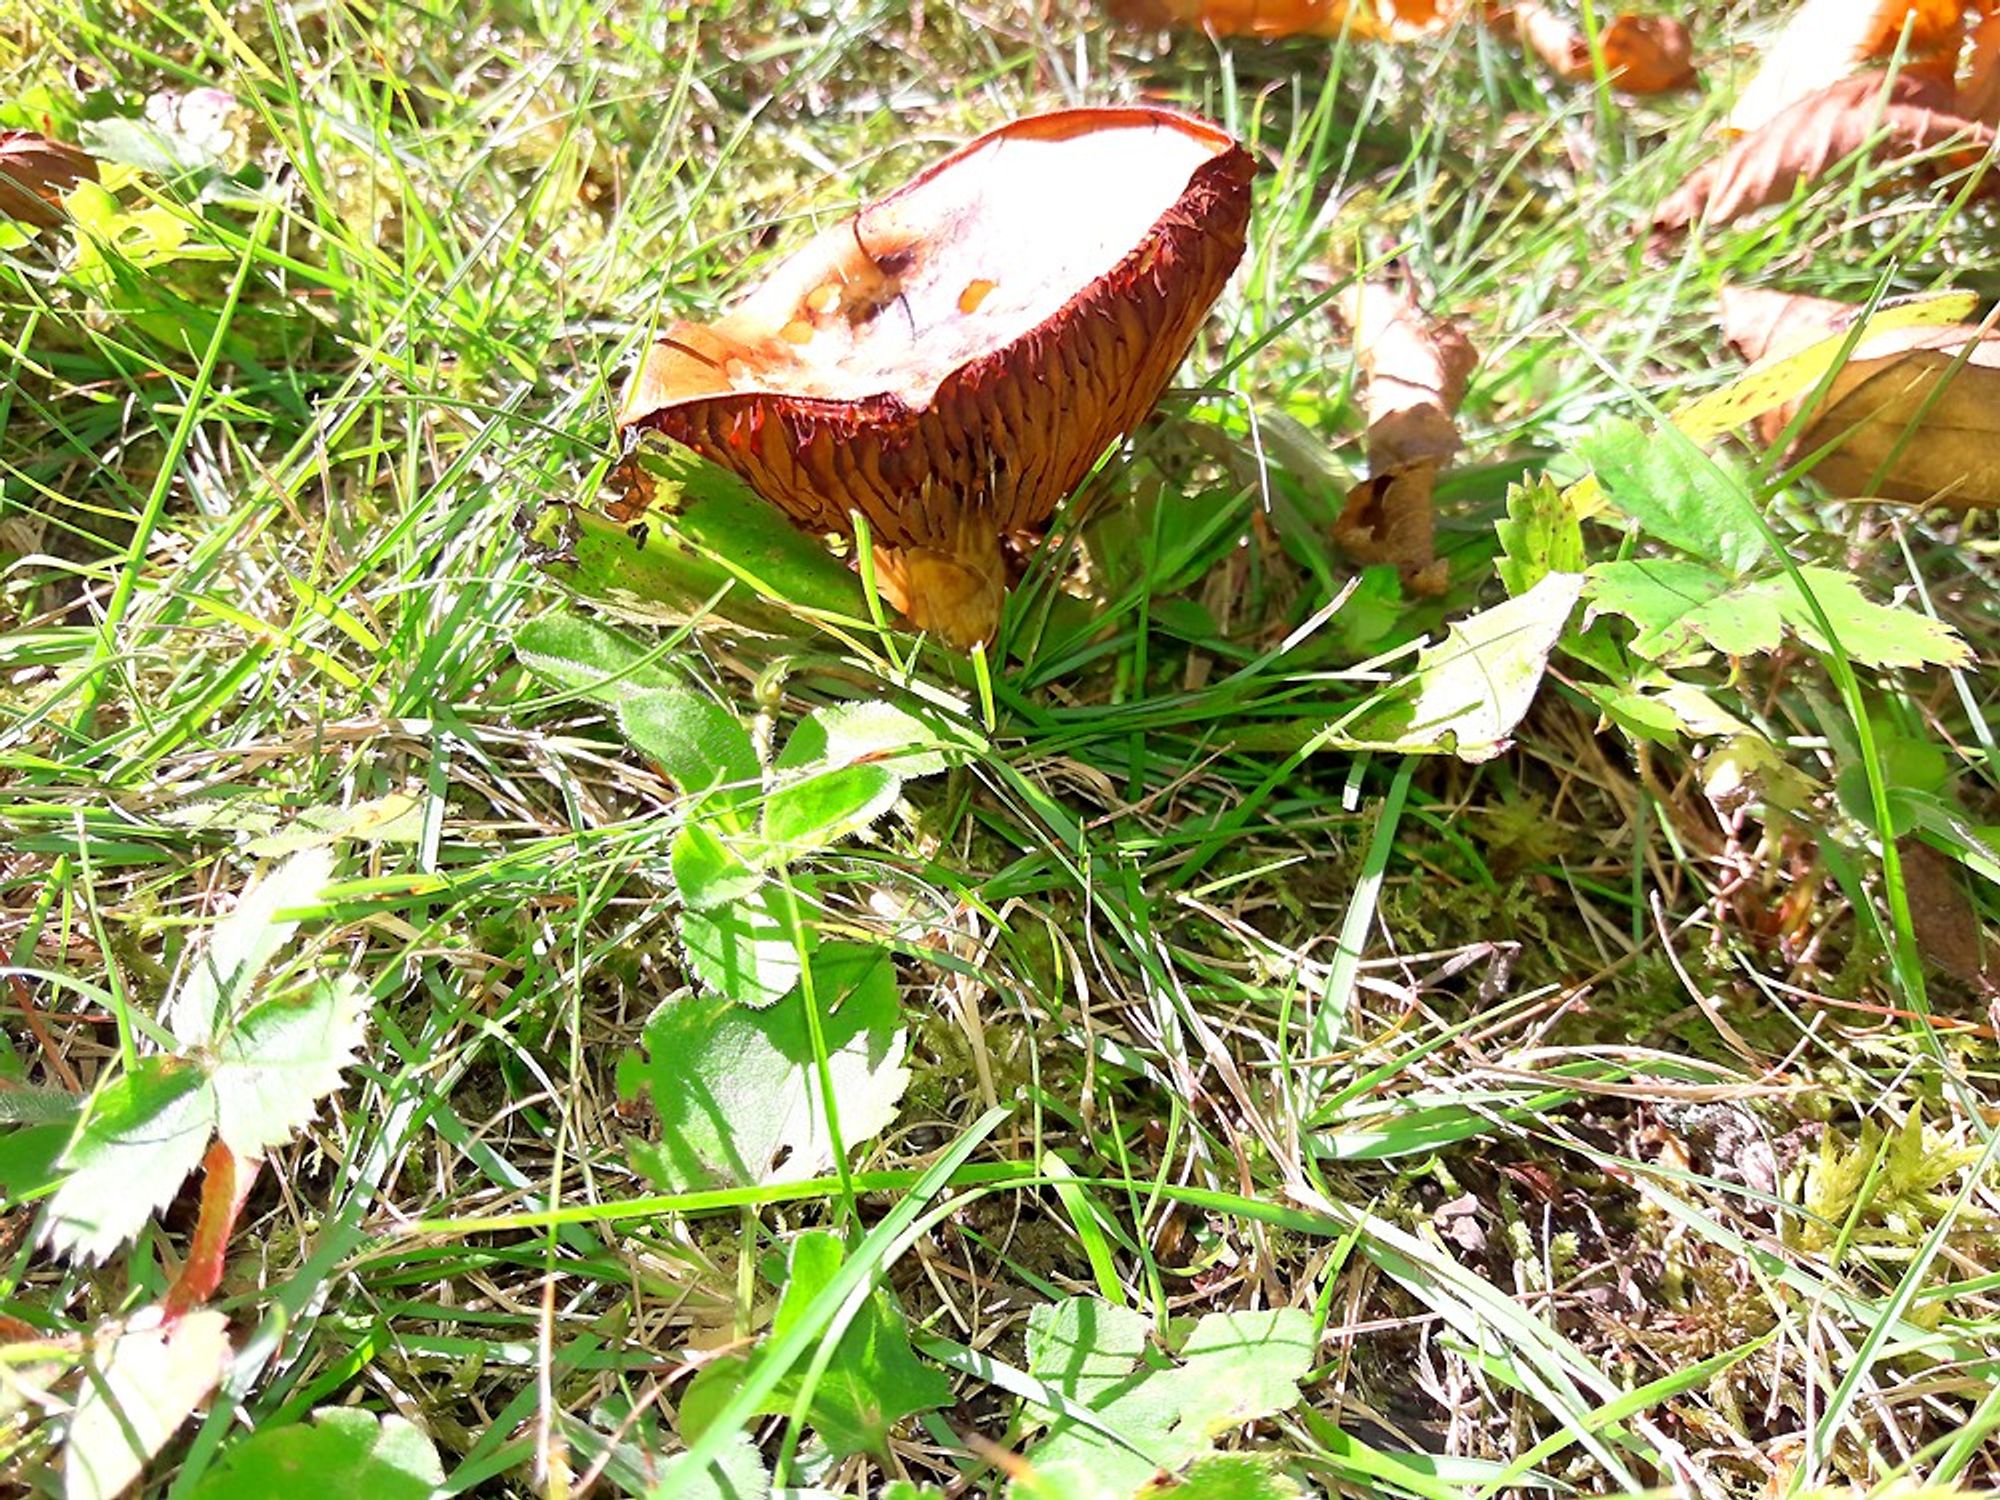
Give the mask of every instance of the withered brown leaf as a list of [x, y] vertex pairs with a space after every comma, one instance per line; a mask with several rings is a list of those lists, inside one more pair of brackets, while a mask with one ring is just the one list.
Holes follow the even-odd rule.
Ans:
[[96, 160], [77, 148], [29, 130], [0, 129], [0, 216], [43, 227], [57, 227], [65, 221], [60, 194], [82, 179], [97, 180]]

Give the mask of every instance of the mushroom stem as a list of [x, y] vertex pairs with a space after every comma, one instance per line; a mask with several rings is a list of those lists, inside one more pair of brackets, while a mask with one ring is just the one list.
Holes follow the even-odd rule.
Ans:
[[997, 531], [989, 518], [974, 512], [962, 516], [948, 547], [878, 547], [874, 555], [877, 583], [884, 598], [920, 629], [934, 633], [959, 650], [969, 651], [974, 645], [994, 640], [1007, 591], [1007, 571]]

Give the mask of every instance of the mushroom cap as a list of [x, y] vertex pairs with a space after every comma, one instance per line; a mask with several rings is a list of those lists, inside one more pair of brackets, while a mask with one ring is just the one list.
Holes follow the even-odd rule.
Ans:
[[714, 324], [674, 323], [658, 338], [628, 386], [618, 425], [661, 432], [735, 472], [804, 527], [846, 533], [857, 510], [882, 544], [956, 557], [997, 546], [996, 538], [1043, 524], [1110, 443], [1142, 420], [1182, 359], [1243, 251], [1254, 162], [1226, 133], [1201, 120], [1153, 107], [1069, 110], [1018, 120], [983, 135], [806, 244]]

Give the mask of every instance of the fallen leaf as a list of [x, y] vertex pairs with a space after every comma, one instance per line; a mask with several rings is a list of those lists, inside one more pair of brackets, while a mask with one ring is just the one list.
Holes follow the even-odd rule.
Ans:
[[1845, 78], [1864, 62], [1893, 57], [1909, 31], [1903, 66], [1919, 61], [1929, 63], [1940, 78], [1949, 78], [1958, 52], [1968, 6], [1965, 0], [1806, 0], [1766, 49], [1764, 65], [1737, 99], [1725, 126], [1732, 133], [1746, 133], [1761, 129], [1796, 104]]
[[1925, 74], [1872, 71], [1847, 78], [1794, 103], [1755, 132], [1734, 143], [1723, 156], [1697, 170], [1657, 209], [1653, 225], [1661, 233], [1674, 233], [1699, 219], [1711, 225], [1730, 222], [1756, 209], [1788, 198], [1800, 181], [1813, 179], [1862, 149], [1910, 156], [1954, 141], [1979, 152], [1992, 147], [1994, 129], [1956, 114], [1954, 91], [1947, 81]]
[[[1598, 33], [1607, 75], [1614, 90], [1631, 95], [1657, 94], [1681, 88], [1695, 81], [1691, 39], [1684, 24], [1669, 17], [1617, 14], [1606, 21]], [[1513, 21], [1524, 44], [1562, 80], [1587, 83], [1597, 75], [1587, 38], [1569, 20], [1534, 0], [1523, 0], [1513, 6]]]
[[633, 375], [618, 418], [621, 429], [655, 431], [736, 472], [799, 525], [818, 535], [853, 532], [856, 514], [868, 523], [882, 592], [918, 624], [965, 648], [992, 637], [1010, 579], [1001, 538], [1040, 529], [1111, 444], [1144, 419], [1189, 348], [1244, 250], [1254, 161], [1229, 135], [1209, 123], [1160, 108], [1074, 109], [1015, 121], [985, 134], [808, 242], [718, 321], [670, 325]]
[[1963, 78], [1959, 86], [1957, 112], [1964, 117], [1991, 126], [2000, 125], [2000, 8], [1982, 19], [1972, 33], [1963, 69]]
[[[1829, 385], [1792, 451], [1801, 456], [1832, 446], [1812, 470], [1813, 477], [1835, 494], [1966, 508], [2000, 508], [2000, 331], [1973, 324], [1895, 327], [1865, 333]], [[1841, 302], [1733, 287], [1722, 294], [1724, 337], [1748, 359], [1782, 358], [1808, 345], [1836, 336], [1864, 310]], [[1766, 444], [1777, 440], [1801, 406], [1795, 399], [1761, 415], [1753, 426]]]
[[1360, 39], [1406, 41], [1433, 34], [1447, 27], [1464, 5], [1461, 0], [1317, 0], [1112, 0], [1112, 10], [1122, 19], [1135, 24], [1203, 30], [1215, 36], [1245, 36], [1273, 39], [1292, 37], [1349, 35]]
[[1897, 839], [1897, 848], [1911, 919], [1920, 952], [1931, 965], [1974, 991], [1990, 991], [2000, 975], [1994, 956], [1989, 951], [1978, 912], [1966, 889], [1957, 863], [1912, 834]]
[[97, 180], [97, 163], [79, 148], [52, 140], [32, 130], [0, 129], [0, 216], [43, 227], [59, 227], [67, 218], [61, 206], [61, 194], [80, 180]]
[[1352, 489], [1334, 529], [1335, 540], [1357, 563], [1395, 563], [1413, 593], [1440, 593], [1446, 581], [1445, 565], [1435, 558], [1432, 496], [1437, 473], [1462, 446], [1455, 419], [1479, 352], [1452, 321], [1425, 313], [1410, 286], [1371, 281], [1355, 283], [1339, 301], [1340, 314], [1352, 331], [1356, 358], [1364, 379], [1370, 478]]

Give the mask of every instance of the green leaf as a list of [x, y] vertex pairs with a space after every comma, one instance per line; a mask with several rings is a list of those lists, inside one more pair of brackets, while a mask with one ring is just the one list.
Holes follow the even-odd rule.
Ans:
[[[801, 1180], [822, 1174], [834, 1164], [833, 1143], [808, 1027], [802, 989], [766, 1010], [748, 1011], [723, 998], [696, 995], [668, 1003], [650, 1020], [644, 1035], [645, 1054], [628, 1053], [617, 1070], [621, 1098], [650, 1097], [658, 1120], [658, 1142], [630, 1142], [633, 1161], [667, 1192]], [[893, 963], [885, 952], [856, 945], [828, 945], [814, 959], [813, 970], [842, 1140], [849, 1150], [877, 1136], [893, 1119], [910, 1077]]]
[[275, 857], [306, 849], [330, 846], [343, 841], [394, 844], [414, 844], [422, 838], [425, 805], [422, 799], [404, 791], [343, 806], [319, 805], [300, 811], [284, 829], [254, 838], [245, 846], [247, 852], [262, 857]]
[[367, 1500], [426, 1500], [445, 1482], [444, 1468], [433, 1445], [420, 1429], [400, 1416], [336, 1406], [315, 1411], [312, 1422], [263, 1428], [229, 1445], [191, 1493], [190, 1500], [268, 1500], [287, 1495], [367, 1496]]
[[1591, 467], [1608, 500], [1653, 537], [1736, 574], [1747, 572], [1769, 556], [1769, 543], [1747, 488], [1675, 428], [1649, 429], [1627, 419], [1609, 419], [1581, 442], [1578, 450]]
[[[806, 1420], [836, 1457], [865, 1452], [886, 1459], [890, 1432], [904, 1417], [945, 1406], [951, 1399], [950, 1381], [942, 1372], [919, 1361], [911, 1347], [904, 1318], [889, 1291], [878, 1288], [862, 1304], [842, 1334], [806, 1405]], [[825, 1230], [800, 1234], [791, 1247], [787, 1279], [771, 1332], [774, 1341], [788, 1333], [841, 1268], [846, 1252], [839, 1236]], [[680, 1413], [683, 1434], [690, 1442], [698, 1438], [753, 1368], [756, 1355], [711, 1363], [698, 1374], [683, 1397]], [[767, 1414], [790, 1413], [805, 1387], [806, 1371], [798, 1368], [781, 1379], [759, 1410]]]
[[86, 1362], [80, 1395], [70, 1420], [64, 1454], [64, 1494], [68, 1500], [110, 1500], [125, 1490], [221, 1377], [230, 1354], [226, 1318], [219, 1312], [201, 1309], [170, 1323], [143, 1330], [128, 1329], [95, 1348]]
[[[1876, 751], [1886, 789], [1891, 823], [1888, 836], [1900, 838], [1917, 825], [1919, 805], [1945, 794], [1952, 780], [1951, 763], [1944, 750], [1928, 739], [1901, 734], [1878, 720], [1875, 724]], [[1842, 759], [1834, 781], [1836, 796], [1843, 810], [1855, 821], [1881, 835], [1865, 763], [1856, 754]]]
[[856, 623], [868, 621], [868, 606], [858, 577], [739, 479], [679, 446], [648, 440], [635, 457], [656, 488], [655, 500], [640, 519], [619, 522], [584, 506], [550, 505], [530, 523], [529, 538], [546, 566], [570, 588], [633, 616], [677, 622], [703, 607], [723, 588], [729, 591], [715, 610], [729, 619], [764, 631], [797, 632], [802, 612], [817, 611]]
[[1297, 1483], [1279, 1471], [1273, 1460], [1242, 1454], [1218, 1454], [1196, 1461], [1174, 1486], [1150, 1486], [1144, 1493], [1148, 1500], [1236, 1500], [1296, 1500], [1303, 1492]]
[[1452, 753], [1467, 761], [1484, 761], [1500, 753], [1539, 689], [1549, 656], [1572, 611], [1584, 581], [1582, 575], [1552, 572], [1521, 596], [1455, 623], [1441, 642], [1420, 652], [1414, 674], [1384, 702], [1373, 706], [1347, 727], [1332, 743], [1415, 753]]
[[838, 767], [865, 761], [888, 761], [895, 774], [905, 779], [935, 774], [944, 770], [943, 748], [959, 748], [922, 719], [886, 702], [855, 702], [819, 708], [796, 726], [775, 763], [778, 769], [800, 769], [815, 765]]
[[17, 1126], [0, 1133], [0, 1195], [17, 1203], [40, 1194], [61, 1180], [60, 1160], [74, 1130], [73, 1122]]
[[1077, 1500], [1128, 1500], [1148, 1489], [1157, 1473], [1178, 1474], [1211, 1453], [1214, 1437], [1293, 1407], [1301, 1397], [1298, 1383], [1311, 1369], [1315, 1342], [1311, 1315], [1300, 1309], [1205, 1315], [1181, 1344], [1178, 1363], [1170, 1362], [1147, 1345], [1149, 1321], [1134, 1311], [1088, 1298], [1070, 1298], [1031, 1310], [1027, 1340], [1029, 1371], [1064, 1396], [1092, 1411], [1116, 1438], [1067, 1415], [1048, 1414], [1046, 1437], [1024, 1455], [1032, 1477], [1016, 1482], [1014, 1494], [1073, 1497]]
[[752, 739], [735, 714], [714, 700], [691, 690], [653, 690], [622, 700], [617, 709], [621, 731], [637, 751], [658, 767], [687, 795], [696, 795], [720, 786], [730, 789], [717, 801], [730, 808], [755, 800], [761, 790], [762, 772]]
[[693, 1455], [681, 1452], [665, 1460], [659, 1467], [657, 1480], [647, 1495], [675, 1495], [681, 1500], [770, 1500], [772, 1492], [771, 1480], [760, 1453], [747, 1437], [739, 1435], [725, 1451], [723, 1457], [708, 1465], [698, 1481], [690, 1483], [687, 1473]]
[[617, 704], [652, 691], [687, 691], [685, 679], [660, 663], [659, 652], [632, 636], [598, 620], [566, 610], [552, 610], [526, 623], [514, 633], [516, 655], [537, 675], [557, 687], [601, 703]]
[[1586, 558], [1580, 516], [1563, 489], [1545, 474], [1531, 482], [1510, 485], [1507, 495], [1507, 516], [1495, 526], [1502, 551], [1495, 568], [1510, 596], [1522, 595], [1552, 572], [1575, 573], [1584, 571]]
[[675, 886], [688, 909], [705, 910], [752, 895], [763, 879], [746, 861], [705, 822], [689, 821], [677, 831], [670, 845], [670, 866]]
[[257, 1156], [287, 1140], [312, 1117], [321, 1099], [339, 1089], [342, 1071], [352, 1063], [366, 1035], [368, 992], [356, 977], [344, 976], [332, 981], [316, 981], [305, 994], [269, 1000], [254, 1009], [218, 1042], [212, 1080], [218, 1128], [224, 1143], [241, 1156]]
[[762, 833], [774, 859], [789, 858], [817, 850], [865, 827], [893, 807], [901, 791], [901, 779], [883, 764], [866, 763], [842, 766], [776, 787], [766, 798]]
[[199, 1162], [214, 1129], [217, 1101], [205, 1075], [196, 1065], [176, 1058], [150, 1057], [98, 1088], [58, 1164], [64, 1178], [48, 1202], [42, 1240], [56, 1253], [93, 1261], [103, 1259], [137, 1233], [146, 1220], [172, 1199]]
[[1780, 606], [1787, 624], [1812, 649], [1823, 652], [1834, 649], [1823, 634], [1799, 584], [1817, 601], [1838, 637], [1838, 649], [1857, 662], [1874, 667], [1970, 666], [1973, 658], [1965, 642], [1950, 627], [1914, 609], [1880, 604], [1865, 598], [1856, 579], [1845, 571], [1816, 566], [1800, 568], [1798, 581], [1788, 576], [1781, 580]]
[[1735, 580], [1701, 563], [1678, 559], [1644, 558], [1602, 563], [1589, 569], [1588, 597], [1594, 607], [1632, 620], [1640, 628], [1631, 648], [1641, 656], [1668, 664], [1681, 663], [1711, 648], [1735, 657], [1773, 651], [1783, 636], [1782, 590], [1777, 580]]
[[770, 1006], [786, 996], [799, 981], [802, 950], [809, 955], [818, 941], [815, 927], [805, 918], [795, 876], [792, 891], [769, 879], [748, 894], [712, 908], [684, 910], [679, 923], [688, 967], [706, 992], [756, 1008]]
[[243, 1008], [255, 980], [296, 934], [297, 920], [279, 920], [278, 912], [315, 906], [334, 871], [333, 855], [324, 848], [302, 850], [251, 882], [230, 912], [214, 925], [165, 1006], [165, 1019], [183, 1048], [206, 1045], [220, 1025]]

